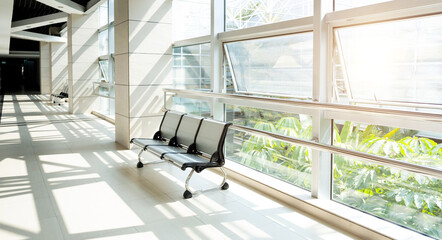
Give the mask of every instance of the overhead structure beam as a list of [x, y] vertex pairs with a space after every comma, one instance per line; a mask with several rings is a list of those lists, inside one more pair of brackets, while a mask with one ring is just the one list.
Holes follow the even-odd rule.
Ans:
[[63, 22], [67, 22], [68, 14], [63, 12], [59, 12], [61, 13], [58, 13], [42, 16], [26, 19], [18, 21], [12, 22], [11, 26], [11, 32], [17, 32], [22, 31], [28, 29], [40, 27]]
[[42, 3], [51, 7], [59, 10], [69, 14], [84, 14], [86, 9], [85, 8], [85, 7], [70, 0], [37, 0], [37, 1]]
[[11, 23], [12, 17], [14, 0], [1, 0], [0, 3], [0, 54], [9, 54], [10, 37], [11, 29]]
[[17, 38], [21, 39], [37, 41], [44, 42], [65, 43], [66, 41], [67, 43], [67, 39], [62, 37], [53, 36], [42, 34], [32, 32], [24, 31], [21, 31], [17, 32], [11, 33], [11, 37], [13, 38]]

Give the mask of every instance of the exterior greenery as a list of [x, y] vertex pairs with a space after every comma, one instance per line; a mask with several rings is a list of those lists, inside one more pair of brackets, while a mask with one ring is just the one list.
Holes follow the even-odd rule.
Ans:
[[[436, 238], [442, 238], [442, 180], [388, 167], [350, 159], [335, 154], [333, 164], [333, 199], [342, 203]], [[428, 138], [416, 136], [417, 131], [371, 125], [366, 126], [347, 121], [342, 124], [334, 124], [333, 145], [345, 148], [438, 168], [442, 166], [442, 144]], [[293, 145], [263, 137], [236, 132], [232, 135], [234, 140], [226, 142], [227, 158], [259, 171], [306, 189], [311, 189], [311, 150], [307, 148]], [[312, 130], [311, 117], [303, 115], [293, 115], [242, 107], [235, 107], [233, 123], [297, 138], [310, 139]]]
[[[268, 138], [246, 134], [239, 132], [233, 132], [231, 137], [231, 141], [226, 141], [226, 146], [227, 158], [266, 174], [309, 190], [311, 187], [311, 149], [286, 143], [281, 141], [276, 141]], [[312, 121], [310, 116], [304, 115], [290, 114], [245, 107], [232, 107], [228, 106], [227, 110], [235, 115], [228, 120], [236, 124], [252, 127], [261, 130], [302, 139], [311, 139], [312, 131]], [[232, 115], [227, 112], [227, 116]]]
[[[426, 234], [436, 238], [442, 238], [442, 180], [392, 168], [353, 160], [335, 155], [334, 160], [333, 183], [333, 198], [337, 201]], [[334, 145], [346, 148], [427, 166], [442, 167], [442, 144], [438, 144], [432, 139], [415, 136], [417, 132], [413, 131], [369, 125], [364, 128], [357, 124], [347, 121], [341, 126], [334, 125]]]

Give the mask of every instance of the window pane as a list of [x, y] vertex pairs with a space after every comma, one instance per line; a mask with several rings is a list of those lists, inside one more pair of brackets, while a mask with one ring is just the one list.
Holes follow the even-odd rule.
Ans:
[[255, 93], [269, 95], [280, 95], [293, 96], [303, 98], [311, 98], [312, 94], [313, 74], [313, 37], [312, 33], [302, 33], [293, 35], [228, 43], [226, 45], [227, 54], [230, 58], [230, 65], [237, 89], [240, 92]]
[[[226, 142], [226, 156], [228, 159], [289, 183], [309, 190], [311, 186], [311, 149], [263, 137], [245, 133], [240, 131], [229, 130]], [[253, 108], [230, 105], [226, 105], [226, 121], [245, 126], [265, 131], [277, 133], [288, 136], [305, 139], [311, 139], [312, 121], [311, 116], [299, 114], [291, 114]]]
[[337, 49], [336, 53], [341, 60], [342, 68], [347, 71], [342, 75], [348, 78], [347, 93], [349, 98], [355, 101], [417, 103], [442, 104], [442, 48], [442, 16], [436, 16], [389, 22], [344, 28], [340, 28], [335, 31], [335, 37]]
[[113, 22], [114, 22], [114, 0], [109, 0], [109, 24]]
[[292, 19], [300, 18], [313, 15], [313, 0], [238, 0], [226, 0], [226, 8], [225, 27], [226, 31], [245, 28]]
[[[442, 238], [442, 180], [393, 168], [334, 155], [333, 199], [337, 201], [393, 222], [438, 238]], [[442, 169], [442, 134], [431, 133], [419, 131], [381, 126], [360, 124], [347, 121], [338, 121], [334, 127], [334, 145], [345, 148], [391, 158], [416, 164]]]
[[173, 74], [174, 88], [188, 89], [199, 90], [210, 89], [210, 44], [208, 43], [206, 44], [194, 45], [190, 46], [178, 47], [173, 49]]
[[108, 24], [108, 3], [106, 0], [99, 8], [99, 27], [100, 27], [104, 26]]
[[99, 64], [101, 73], [100, 77], [101, 75], [101, 80], [105, 80], [106, 82], [110, 82], [109, 79], [109, 61], [107, 60], [101, 60], [103, 61], [99, 61]]
[[171, 109], [175, 111], [206, 117], [210, 118], [211, 116], [210, 104], [209, 103], [204, 101], [186, 98], [178, 97], [173, 97], [172, 100], [172, 105]]
[[100, 56], [107, 55], [108, 55], [108, 42], [109, 44], [108, 37], [108, 29], [105, 30], [100, 32], [99, 33], [98, 37], [99, 43], [99, 52]]
[[392, 1], [390, 0], [369, 0], [371, 1], [363, 0], [334, 0], [335, 7], [335, 11], [343, 10], [353, 8], [358, 7], [375, 4], [378, 3]]
[[210, 6], [210, 1], [206, 0], [173, 0], [173, 38], [175, 41], [185, 39], [208, 35], [210, 34], [210, 15], [211, 11]]

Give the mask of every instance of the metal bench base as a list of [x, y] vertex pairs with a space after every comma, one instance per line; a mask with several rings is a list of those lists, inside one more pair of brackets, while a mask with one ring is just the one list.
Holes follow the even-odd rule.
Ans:
[[[186, 180], [185, 185], [186, 190], [183, 194], [183, 198], [188, 199], [205, 192], [216, 190], [226, 190], [229, 188], [229, 184], [226, 182], [227, 176], [227, 175], [223, 167], [218, 167], [220, 168], [222, 173], [223, 173], [223, 179], [220, 185], [212, 188], [196, 190], [197, 191], [192, 191], [190, 188], [189, 183], [196, 169], [192, 169], [188, 176]], [[156, 161], [142, 162], [141, 157], [142, 153], [148, 149], [146, 149], [142, 148], [139, 153], [138, 155], [138, 159], [137, 168], [143, 168], [145, 164], [146, 165], [168, 162], [177, 167], [182, 169], [182, 166], [172, 161], [162, 159], [157, 153], [151, 152], [156, 155], [161, 159]]]

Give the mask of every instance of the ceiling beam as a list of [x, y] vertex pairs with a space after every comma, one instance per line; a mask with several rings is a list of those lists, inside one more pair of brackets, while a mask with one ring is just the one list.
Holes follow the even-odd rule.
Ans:
[[11, 26], [12, 24], [11, 32], [17, 32], [22, 31], [28, 29], [40, 27], [63, 22], [67, 22], [68, 14], [63, 12], [59, 12], [61, 13], [58, 13], [42, 16], [26, 19], [18, 21], [12, 22]]
[[86, 10], [85, 14], [89, 14], [89, 13], [94, 11], [100, 7], [103, 3], [107, 1], [108, 0], [89, 0], [86, 6]]
[[1, 0], [0, 3], [0, 54], [9, 54], [10, 37], [11, 29], [11, 24], [13, 9], [14, 0]]
[[48, 35], [37, 33], [25, 31], [21, 31], [17, 32], [11, 33], [11, 37], [13, 38], [17, 38], [21, 39], [37, 41], [44, 42], [54, 42], [63, 43], [67, 42], [67, 39], [66, 38]]
[[86, 9], [85, 8], [85, 7], [70, 0], [37, 0], [37, 1], [42, 3], [51, 7], [59, 10], [69, 14], [84, 14]]

